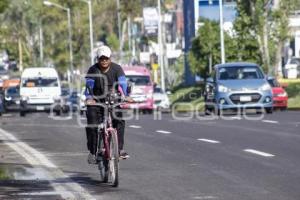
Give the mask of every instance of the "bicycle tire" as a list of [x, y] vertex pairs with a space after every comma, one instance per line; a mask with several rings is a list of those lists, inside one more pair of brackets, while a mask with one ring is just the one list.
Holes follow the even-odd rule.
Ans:
[[108, 164], [109, 170], [109, 181], [113, 187], [118, 187], [119, 183], [119, 154], [118, 141], [117, 132], [115, 129], [109, 134], [110, 136], [109, 142], [110, 150], [110, 159]]
[[[98, 154], [97, 158], [99, 162], [98, 163], [98, 167], [100, 174], [100, 181], [104, 182], [102, 183], [107, 183], [108, 181], [108, 161], [105, 155], [99, 155], [99, 154], [102, 150], [104, 147], [104, 143], [102, 139], [101, 136], [101, 134], [99, 134], [99, 143]], [[102, 142], [100, 141], [102, 140]]]

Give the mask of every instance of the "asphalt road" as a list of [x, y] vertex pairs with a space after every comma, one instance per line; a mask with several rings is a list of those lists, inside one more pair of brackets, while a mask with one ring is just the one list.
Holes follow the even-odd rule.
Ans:
[[[62, 120], [54, 120], [44, 113], [35, 113], [22, 118], [15, 114], [6, 115], [0, 118], [1, 129], [5, 130], [6, 134], [12, 134], [19, 142], [23, 142], [32, 148], [24, 147], [24, 151], [31, 155], [36, 156], [37, 164], [29, 158], [23, 159], [31, 164], [24, 168], [32, 173], [49, 174], [45, 176], [40, 174], [39, 180], [50, 183], [46, 190], [42, 188], [36, 193], [28, 192], [20, 194], [25, 198], [53, 198], [57, 200], [57, 196], [68, 198], [64, 193], [72, 193], [78, 199], [133, 200], [176, 200], [200, 199], [235, 200], [300, 200], [300, 130], [300, 112], [286, 111], [288, 112], [276, 112], [259, 120], [254, 120], [258, 115], [248, 115], [253, 120], [248, 120], [244, 117], [229, 115], [224, 119], [211, 119], [207, 116], [191, 114], [163, 114], [160, 120], [158, 115], [140, 115], [138, 119], [127, 120], [126, 139], [125, 147], [132, 158], [120, 162], [120, 188], [113, 188], [99, 181], [99, 174], [96, 166], [87, 164], [86, 138], [83, 126], [85, 121], [74, 116], [70, 119]], [[3, 138], [1, 143], [7, 143]], [[4, 133], [0, 130], [0, 135]]]

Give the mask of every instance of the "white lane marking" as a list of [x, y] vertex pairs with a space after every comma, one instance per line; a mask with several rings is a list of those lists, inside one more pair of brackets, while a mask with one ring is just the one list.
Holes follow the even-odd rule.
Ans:
[[20, 195], [23, 196], [39, 196], [41, 195], [46, 196], [50, 195], [48, 196], [52, 195], [50, 196], [55, 195], [59, 195], [63, 193], [68, 194], [71, 192], [67, 192], [67, 191], [59, 193], [54, 191], [45, 191], [41, 192], [36, 192], [24, 193], [20, 193], [14, 194], [20, 196]]
[[14, 115], [10, 114], [2, 114], [3, 117], [12, 117]]
[[278, 121], [268, 120], [262, 120], [263, 122], [268, 123], [278, 124], [279, 122]]
[[252, 149], [245, 149], [244, 151], [246, 152], [255, 154], [266, 157], [274, 157], [275, 155], [260, 151]]
[[172, 132], [161, 130], [156, 130], [157, 133], [167, 134], [171, 134]]
[[201, 200], [214, 199], [218, 199], [218, 197], [214, 196], [196, 196], [191, 199]]
[[132, 128], [136, 128], [137, 129], [141, 128], [141, 126], [135, 125], [131, 125], [128, 127]]
[[242, 118], [238, 116], [233, 116], [235, 117], [231, 117], [229, 118], [234, 119], [241, 120]]
[[219, 141], [207, 139], [201, 138], [200, 138], [196, 140], [210, 143], [215, 143], [213, 144], [221, 143]]
[[[35, 149], [25, 143], [18, 140], [15, 136], [8, 132], [0, 128], [0, 138], [4, 140], [9, 140], [8, 142], [4, 142], [28, 161], [28, 163], [34, 166], [44, 166], [46, 171], [45, 172], [48, 176], [51, 184], [54, 189], [65, 199], [77, 199], [75, 198], [84, 199], [96, 199], [90, 195], [87, 191], [78, 184], [74, 182], [66, 175], [62, 171], [58, 169], [58, 167], [49, 160], [41, 153]], [[62, 184], [60, 181], [61, 179], [65, 180]], [[70, 192], [65, 192], [70, 190]]]

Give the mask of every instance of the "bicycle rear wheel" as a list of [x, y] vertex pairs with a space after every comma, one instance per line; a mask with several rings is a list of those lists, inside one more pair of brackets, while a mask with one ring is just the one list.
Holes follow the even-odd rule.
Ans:
[[109, 167], [108, 173], [109, 183], [111, 183], [113, 187], [118, 187], [119, 181], [119, 176], [118, 178], [119, 172], [119, 155], [118, 142], [117, 131], [115, 130], [113, 130], [110, 135], [109, 145], [110, 147], [110, 159], [108, 165], [108, 169]]

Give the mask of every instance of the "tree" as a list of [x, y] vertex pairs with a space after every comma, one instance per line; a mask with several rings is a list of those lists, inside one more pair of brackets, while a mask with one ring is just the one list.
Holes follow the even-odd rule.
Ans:
[[[237, 10], [238, 16], [235, 23], [235, 29], [237, 33], [237, 38], [240, 42], [239, 43], [242, 47], [243, 51], [240, 52], [243, 54], [248, 51], [248, 47], [253, 50], [254, 53], [253, 58], [257, 59], [258, 64], [261, 64], [267, 73], [274, 74], [275, 70], [274, 70], [280, 59], [281, 49], [284, 43], [289, 36], [288, 19], [291, 11], [299, 7], [299, 0], [281, 0], [278, 7], [274, 6], [272, 0], [255, 0], [251, 1], [237, 0]], [[247, 37], [252, 43], [248, 43]]]
[[189, 59], [191, 67], [191, 71], [195, 74], [199, 74], [201, 76], [205, 78], [207, 77], [209, 71], [209, 67], [214, 65], [215, 64], [220, 63], [220, 39], [218, 23], [214, 21], [206, 20], [204, 20], [204, 24], [203, 26], [199, 28], [198, 35], [192, 42], [192, 45], [191, 50], [189, 55]]

